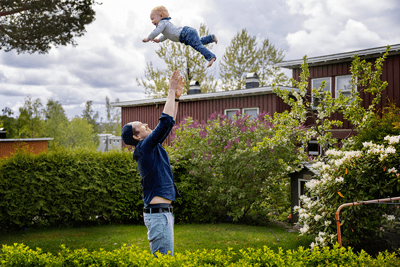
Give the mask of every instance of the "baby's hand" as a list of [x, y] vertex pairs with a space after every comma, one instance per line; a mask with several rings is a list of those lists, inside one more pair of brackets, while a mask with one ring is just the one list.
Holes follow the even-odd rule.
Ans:
[[159, 43], [160, 41], [161, 40], [157, 38], [152, 40], [154, 43]]
[[150, 41], [150, 38], [148, 37], [146, 38], [145, 38], [141, 41], [145, 42], [145, 43]]

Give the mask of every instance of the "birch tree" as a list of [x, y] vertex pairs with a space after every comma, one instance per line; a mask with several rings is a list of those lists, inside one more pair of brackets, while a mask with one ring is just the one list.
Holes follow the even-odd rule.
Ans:
[[260, 47], [256, 36], [251, 36], [245, 28], [232, 39], [230, 44], [226, 49], [221, 61], [220, 68], [220, 74], [222, 81], [222, 90], [226, 91], [244, 89], [246, 82], [246, 74], [253, 72], [257, 72], [261, 86], [266, 86], [275, 83], [281, 85], [286, 85], [288, 79], [276, 64], [282, 61], [284, 57], [282, 49], [278, 49], [268, 41], [270, 39], [263, 39]]

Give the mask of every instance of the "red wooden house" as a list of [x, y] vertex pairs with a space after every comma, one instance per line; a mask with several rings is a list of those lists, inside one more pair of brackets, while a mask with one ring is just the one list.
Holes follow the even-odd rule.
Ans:
[[[211, 93], [200, 93], [199, 84], [191, 83], [189, 94], [181, 97], [177, 118], [178, 123], [186, 116], [190, 116], [199, 121], [204, 121], [214, 112], [222, 112], [230, 117], [238, 111], [255, 115], [262, 111], [271, 114], [284, 111], [289, 108], [273, 91], [271, 87], [258, 87], [258, 79], [256, 75], [249, 74], [247, 78], [246, 89]], [[355, 53], [362, 59], [373, 62], [384, 54], [386, 46], [362, 50], [308, 58], [310, 74], [309, 91], [313, 87], [319, 87], [324, 79], [327, 84], [325, 90], [330, 90], [334, 98], [340, 89], [345, 94], [350, 90], [349, 83], [351, 77], [350, 68]], [[158, 98], [156, 99], [146, 99], [112, 103], [113, 107], [121, 107], [121, 125], [134, 121], [140, 121], [148, 123], [150, 128], [154, 128], [157, 124], [167, 98]], [[389, 85], [383, 92], [380, 108], [389, 100], [400, 103], [400, 44], [391, 46], [391, 51], [383, 66], [382, 80], [388, 81]], [[300, 81], [302, 59], [283, 62], [277, 65], [283, 68], [292, 69], [292, 77]], [[333, 137], [342, 139], [349, 135], [351, 127], [345, 120], [342, 129], [333, 129]], [[310, 141], [309, 150], [310, 155], [316, 155], [320, 152], [316, 142]], [[366, 93], [360, 96], [365, 99], [364, 106], [369, 106], [372, 97]], [[333, 118], [343, 120], [339, 113]], [[291, 91], [292, 87], [280, 87]]]
[[0, 159], [9, 157], [16, 152], [16, 150], [23, 148], [25, 148], [29, 151], [34, 154], [40, 154], [38, 153], [48, 152], [49, 142], [50, 141], [54, 139], [52, 138], [36, 138], [14, 139], [2, 139], [1, 137], [0, 142]]
[[[289, 107], [273, 92], [271, 87], [258, 87], [258, 76], [251, 74], [247, 77], [246, 89], [230, 91], [207, 93], [200, 93], [200, 85], [197, 83], [191, 83], [188, 95], [181, 96], [176, 122], [178, 123], [185, 117], [189, 116], [200, 122], [205, 121], [214, 113], [223, 113], [231, 118], [238, 111], [255, 116], [263, 112], [268, 113], [272, 115], [276, 112], [282, 112]], [[163, 110], [167, 98], [157, 98], [155, 99], [146, 99], [112, 103], [111, 105], [115, 107], [121, 107], [121, 124], [122, 126], [129, 122], [136, 121], [146, 122], [152, 130], [158, 124], [158, 120]], [[289, 90], [293, 88], [286, 87], [282, 87]], [[166, 142], [170, 142], [169, 138]]]
[[[246, 89], [231, 91], [200, 94], [199, 84], [191, 84], [189, 94], [181, 97], [177, 118], [177, 122], [181, 121], [185, 116], [190, 116], [199, 121], [206, 120], [213, 112], [224, 112], [229, 118], [238, 111], [255, 115], [263, 111], [272, 115], [276, 112], [282, 112], [290, 108], [273, 92], [271, 87], [258, 87], [257, 76], [248, 75]], [[333, 97], [337, 97], [339, 89], [345, 94], [350, 91], [349, 82], [351, 77], [350, 68], [355, 53], [362, 59], [373, 62], [384, 54], [386, 46], [356, 51], [308, 58], [308, 63], [310, 72], [309, 93], [312, 87], [318, 88], [324, 79], [327, 85], [325, 89], [330, 91]], [[149, 99], [112, 103], [112, 106], [121, 107], [121, 126], [132, 121], [148, 122], [150, 128], [154, 128], [157, 124], [167, 98]], [[384, 90], [379, 108], [385, 105], [389, 99], [399, 105], [400, 101], [400, 44], [391, 46], [391, 51], [383, 66], [382, 80], [388, 81], [388, 87]], [[298, 196], [302, 194], [305, 182], [311, 179], [312, 174], [309, 170], [305, 169], [294, 175], [291, 180], [292, 186], [292, 207], [299, 204]], [[291, 69], [293, 78], [300, 81], [301, 67], [303, 59], [281, 62], [279, 67]], [[347, 137], [350, 132], [351, 125], [344, 121], [343, 127], [332, 131], [334, 137], [340, 139]], [[321, 152], [315, 140], [311, 140], [308, 146], [308, 154], [317, 155]], [[368, 107], [371, 102], [371, 96], [362, 92], [361, 96], [364, 100], [363, 107]], [[336, 114], [333, 118], [343, 120], [340, 114]], [[291, 91], [292, 87], [279, 87]], [[291, 222], [298, 221], [295, 216]]]
[[[350, 94], [350, 83], [351, 75], [350, 68], [355, 54], [369, 62], [374, 63], [378, 57], [382, 57], [386, 50], [386, 46], [343, 53], [308, 58], [307, 62], [309, 66], [310, 76], [308, 91], [311, 92], [311, 88], [318, 88], [325, 79], [327, 87], [324, 89], [331, 91], [333, 97], [338, 97], [339, 89], [344, 94]], [[388, 101], [395, 102], [398, 106], [400, 103], [400, 44], [390, 46], [391, 50], [383, 65], [382, 80], [389, 82], [387, 87], [382, 93], [381, 102], [378, 109], [382, 108]], [[277, 65], [284, 68], [292, 69], [292, 76], [295, 80], [300, 81], [301, 67], [303, 59], [281, 62]], [[332, 130], [333, 137], [340, 139], [347, 137], [351, 131], [351, 124], [343, 118], [340, 114], [335, 114], [332, 118], [343, 121], [343, 128]], [[371, 104], [372, 98], [371, 94], [361, 93], [360, 96], [364, 100], [363, 104], [366, 109]], [[309, 148], [309, 154], [316, 155], [320, 154], [316, 141], [311, 141]], [[306, 124], [313, 123], [309, 119]]]
[[[308, 58], [307, 62], [309, 66], [310, 76], [308, 90], [319, 87], [324, 79], [327, 85], [325, 89], [330, 91], [333, 97], [337, 97], [340, 89], [344, 94], [349, 93], [350, 87], [349, 83], [351, 78], [350, 67], [355, 54], [369, 62], [374, 63], [378, 57], [382, 57], [386, 50], [386, 46], [368, 49], [323, 56]], [[390, 46], [391, 50], [383, 65], [382, 80], [387, 81], [389, 86], [382, 92], [381, 102], [378, 109], [383, 107], [389, 100], [399, 106], [400, 100], [400, 44]], [[291, 188], [292, 224], [298, 221], [298, 215], [293, 212], [293, 207], [297, 205], [300, 206], [300, 201], [299, 196], [304, 193], [305, 183], [310, 180], [314, 173], [304, 164], [305, 168], [299, 172], [291, 174]], [[278, 64], [280, 67], [292, 69], [292, 76], [295, 80], [300, 81], [301, 67], [304, 59], [299, 59], [283, 62]], [[344, 121], [342, 129], [336, 129], [332, 131], [333, 137], [340, 139], [345, 138], [350, 133], [351, 125], [339, 114], [335, 114], [332, 119], [338, 119]], [[319, 155], [321, 152], [315, 139], [309, 142], [308, 151], [309, 155]], [[365, 108], [371, 104], [372, 98], [370, 94], [360, 93], [360, 97], [364, 99], [363, 104]], [[313, 123], [309, 119], [307, 123]]]

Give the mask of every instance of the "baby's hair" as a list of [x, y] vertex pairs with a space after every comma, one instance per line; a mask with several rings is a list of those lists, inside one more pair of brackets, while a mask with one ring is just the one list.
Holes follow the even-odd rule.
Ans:
[[163, 6], [158, 6], [154, 8], [153, 7], [152, 12], [155, 11], [157, 11], [161, 13], [163, 16], [163, 17], [167, 18], [170, 17], [167, 9]]

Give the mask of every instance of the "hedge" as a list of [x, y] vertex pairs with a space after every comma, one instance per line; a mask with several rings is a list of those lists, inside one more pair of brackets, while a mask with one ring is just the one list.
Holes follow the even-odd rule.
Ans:
[[336, 245], [331, 249], [327, 247], [320, 249], [316, 248], [312, 251], [300, 247], [296, 250], [290, 250], [284, 251], [281, 249], [276, 253], [266, 246], [262, 249], [244, 249], [237, 252], [230, 249], [228, 251], [214, 250], [198, 250], [194, 252], [186, 251], [184, 254], [180, 253], [175, 253], [173, 257], [166, 255], [157, 254], [157, 258], [152, 255], [146, 250], [141, 250], [136, 247], [128, 247], [124, 245], [119, 249], [112, 251], [104, 251], [104, 250], [89, 252], [85, 249], [80, 249], [72, 251], [62, 245], [62, 251], [55, 255], [48, 253], [43, 253], [39, 248], [33, 250], [22, 244], [15, 244], [12, 246], [4, 246], [0, 255], [0, 266], [8, 267], [15, 266], [119, 266], [192, 266], [289, 266], [293, 267], [306, 266], [400, 266], [400, 259], [396, 257], [395, 253], [384, 252], [374, 258], [363, 251], [359, 253], [355, 253], [350, 249], [340, 248]]
[[39, 225], [72, 225], [105, 222], [141, 221], [142, 207], [140, 177], [136, 165], [132, 161], [132, 153], [112, 151], [105, 153], [84, 149], [77, 149], [73, 150], [63, 150], [35, 155], [23, 152], [19, 152], [9, 158], [0, 160], [0, 231]]
[[[123, 151], [116, 151], [100, 152], [88, 149], [67, 149], [34, 155], [24, 151], [19, 151], [11, 157], [4, 159], [0, 159], [0, 232], [40, 226], [68, 226], [87, 225], [103, 223], [142, 223], [142, 211], [143, 207], [142, 192], [137, 164], [133, 161], [131, 152]], [[171, 161], [176, 184], [183, 198], [178, 198], [174, 203], [175, 222], [196, 223], [221, 222], [209, 213], [211, 203], [204, 204], [204, 197], [199, 192], [201, 180], [195, 179], [189, 172], [191, 167], [185, 162]]]

